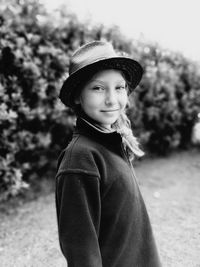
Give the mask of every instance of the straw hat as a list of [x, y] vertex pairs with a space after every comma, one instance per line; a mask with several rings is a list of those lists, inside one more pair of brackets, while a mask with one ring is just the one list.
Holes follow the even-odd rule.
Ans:
[[99, 41], [93, 41], [82, 46], [72, 55], [69, 67], [69, 76], [64, 82], [60, 92], [59, 96], [61, 100], [66, 106], [73, 107], [74, 105], [74, 96], [77, 92], [78, 88], [80, 91], [80, 86], [86, 82], [97, 72], [104, 69], [114, 69], [121, 70], [125, 76], [128, 81], [129, 89], [129, 93], [131, 93], [139, 83], [142, 77], [143, 70], [140, 64], [136, 61], [128, 57], [118, 55], [111, 44], [109, 42]]

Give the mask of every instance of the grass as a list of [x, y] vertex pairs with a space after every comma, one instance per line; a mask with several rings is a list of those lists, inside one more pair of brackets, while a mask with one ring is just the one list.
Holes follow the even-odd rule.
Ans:
[[[142, 193], [148, 209], [161, 258], [164, 267], [200, 267], [200, 207], [200, 151], [192, 150], [173, 154], [166, 158], [147, 158], [136, 164], [135, 168]], [[60, 252], [57, 235], [57, 229], [55, 209], [54, 195], [52, 192], [43, 194], [38, 198], [26, 203], [20, 203], [15, 207], [6, 204], [1, 210], [0, 225], [0, 267], [62, 267], [67, 266], [65, 261]]]

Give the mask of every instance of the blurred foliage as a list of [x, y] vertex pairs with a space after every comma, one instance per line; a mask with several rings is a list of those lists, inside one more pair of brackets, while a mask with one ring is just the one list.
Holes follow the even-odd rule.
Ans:
[[61, 149], [65, 147], [70, 139], [75, 119], [73, 111], [63, 106], [58, 99], [59, 90], [68, 70], [70, 56], [77, 47], [90, 40], [106, 39], [112, 41], [116, 49], [125, 51], [141, 62], [145, 70], [144, 77], [140, 85], [131, 96], [131, 106], [128, 113], [133, 125], [133, 129], [145, 148], [153, 152], [166, 153], [171, 149], [190, 145], [191, 133], [200, 105], [200, 73], [198, 65], [186, 59], [181, 55], [166, 51], [157, 45], [131, 40], [122, 35], [118, 28], [114, 26], [109, 28], [100, 25], [85, 24], [80, 22], [74, 14], [68, 13], [67, 9], [62, 8], [52, 16], [45, 11], [44, 7], [35, 0], [24, 1], [20, 0], [2, 1], [0, 9], [0, 46], [1, 50], [0, 61], [0, 194], [0, 200], [17, 194], [31, 182], [43, 176], [55, 176], [51, 173], [56, 169], [56, 161]]
[[139, 47], [144, 52], [140, 53], [140, 61], [143, 65], [145, 70], [144, 76], [140, 85], [136, 90], [132, 97], [134, 105], [129, 109], [129, 115], [136, 131], [147, 150], [161, 154], [165, 154], [169, 152], [173, 149], [182, 148], [189, 148], [191, 145], [191, 137], [194, 125], [197, 120], [197, 115], [200, 110], [200, 65], [185, 58], [180, 54], [174, 53], [160, 48], [154, 45], [140, 44]]

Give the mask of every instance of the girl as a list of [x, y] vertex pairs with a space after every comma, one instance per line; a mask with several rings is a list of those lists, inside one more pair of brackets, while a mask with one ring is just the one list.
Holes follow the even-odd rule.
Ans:
[[118, 56], [110, 43], [101, 41], [94, 41], [79, 48], [72, 56], [69, 71], [69, 76], [65, 81], [61, 89], [60, 98], [63, 103], [76, 111], [77, 121], [72, 140], [59, 158], [56, 180], [56, 204], [60, 245], [69, 267], [161, 267], [148, 215], [134, 173], [131, 161], [134, 156], [142, 156], [143, 152], [139, 148], [136, 140], [131, 131], [129, 121], [124, 113], [128, 102], [128, 96], [141, 80], [142, 74], [142, 68], [139, 63], [128, 57]]

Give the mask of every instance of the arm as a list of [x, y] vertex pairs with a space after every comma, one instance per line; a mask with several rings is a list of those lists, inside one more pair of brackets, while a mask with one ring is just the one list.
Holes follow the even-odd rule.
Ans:
[[56, 198], [58, 222], [59, 239], [60, 241], [61, 249], [68, 262], [68, 267], [102, 267], [102, 263], [101, 258], [98, 241], [98, 235], [100, 224], [100, 218], [101, 206], [100, 193], [99, 178], [86, 173], [87, 172], [77, 172], [64, 172], [57, 178], [56, 187]]

